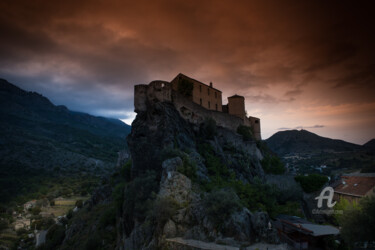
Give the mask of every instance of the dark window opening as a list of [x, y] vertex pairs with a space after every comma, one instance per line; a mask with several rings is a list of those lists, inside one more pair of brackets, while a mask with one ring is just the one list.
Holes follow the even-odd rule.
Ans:
[[208, 101], [208, 108], [210, 108], [210, 101]]
[[210, 95], [210, 89], [208, 87], [207, 91], [208, 89], [208, 95]]
[[202, 107], [202, 99], [200, 97], [200, 104]]
[[258, 124], [259, 122], [259, 120], [255, 120], [255, 123]]
[[217, 92], [215, 92], [215, 98], [217, 98]]
[[202, 86], [200, 84], [199, 88], [200, 86], [200, 92], [202, 92]]

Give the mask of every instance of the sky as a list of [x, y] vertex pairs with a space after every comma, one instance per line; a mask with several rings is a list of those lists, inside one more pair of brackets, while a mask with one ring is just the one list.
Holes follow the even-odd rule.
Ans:
[[71, 109], [97, 115], [118, 118], [129, 123], [134, 119], [133, 104], [133, 90], [135, 84], [146, 84], [153, 80], [172, 80], [179, 72], [206, 83], [213, 82], [215, 88], [222, 90], [224, 105], [228, 96], [235, 94], [245, 95], [247, 114], [261, 118], [262, 138], [266, 138], [279, 131], [291, 129], [305, 129], [323, 136], [362, 144], [375, 137], [375, 9], [373, 1], [303, 1], [295, 0], [273, 1], [269, 0], [259, 1], [202, 0], [182, 1], [163, 0], [143, 1], [82, 0], [78, 1], [2, 0], [0, 4], [0, 77], [26, 90], [39, 92], [58, 105], [64, 105]]

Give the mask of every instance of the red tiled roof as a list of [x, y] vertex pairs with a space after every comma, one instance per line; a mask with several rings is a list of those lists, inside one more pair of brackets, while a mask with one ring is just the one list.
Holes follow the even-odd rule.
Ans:
[[343, 176], [341, 177], [342, 181], [334, 190], [338, 193], [350, 195], [355, 196], [364, 196], [370, 190], [375, 187], [375, 177], [370, 177], [350, 176]]

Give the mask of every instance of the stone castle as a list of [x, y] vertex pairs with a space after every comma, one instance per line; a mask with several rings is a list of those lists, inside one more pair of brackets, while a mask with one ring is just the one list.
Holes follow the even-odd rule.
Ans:
[[228, 104], [222, 106], [222, 92], [212, 86], [212, 82], [208, 85], [180, 73], [170, 82], [157, 80], [152, 82], [147, 85], [136, 85], [134, 91], [134, 104], [136, 113], [148, 110], [147, 106], [157, 101], [173, 103], [180, 114], [185, 120], [198, 125], [208, 118], [215, 120], [217, 125], [231, 130], [236, 132], [238, 127], [242, 125], [250, 127], [256, 140], [261, 140], [260, 119], [252, 116], [247, 117], [245, 109], [245, 97], [237, 95], [228, 97]]

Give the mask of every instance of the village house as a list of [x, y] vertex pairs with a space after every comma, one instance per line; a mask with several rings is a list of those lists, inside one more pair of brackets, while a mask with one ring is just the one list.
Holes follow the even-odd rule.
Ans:
[[209, 85], [180, 73], [171, 82], [163, 81], [154, 81], [147, 85], [135, 85], [134, 102], [135, 112], [145, 111], [147, 107], [146, 103], [146, 99], [156, 99], [160, 101], [165, 101], [172, 102], [180, 113], [182, 117], [192, 123], [198, 124], [203, 122], [206, 118], [211, 118], [216, 121], [217, 125], [224, 127], [231, 130], [236, 131], [238, 127], [242, 125], [250, 127], [255, 140], [261, 140], [261, 136], [260, 119], [252, 116], [247, 116], [245, 108], [245, 98], [239, 95], [235, 95], [228, 97], [228, 104], [222, 105], [222, 92], [213, 87], [212, 81]]
[[27, 202], [24, 204], [24, 211], [26, 212], [30, 209], [31, 209], [36, 206], [37, 201], [36, 200], [32, 200]]
[[321, 249], [320, 246], [324, 245], [325, 239], [328, 237], [334, 236], [339, 234], [339, 229], [329, 225], [321, 225], [313, 223], [302, 218], [296, 216], [284, 215], [278, 215], [274, 224], [278, 232], [281, 241], [286, 243], [294, 249]]
[[345, 176], [342, 176], [339, 184], [334, 187], [334, 200], [338, 201], [343, 198], [351, 202], [358, 202], [361, 198], [366, 197], [375, 196], [375, 176], [367, 175], [349, 175]]

